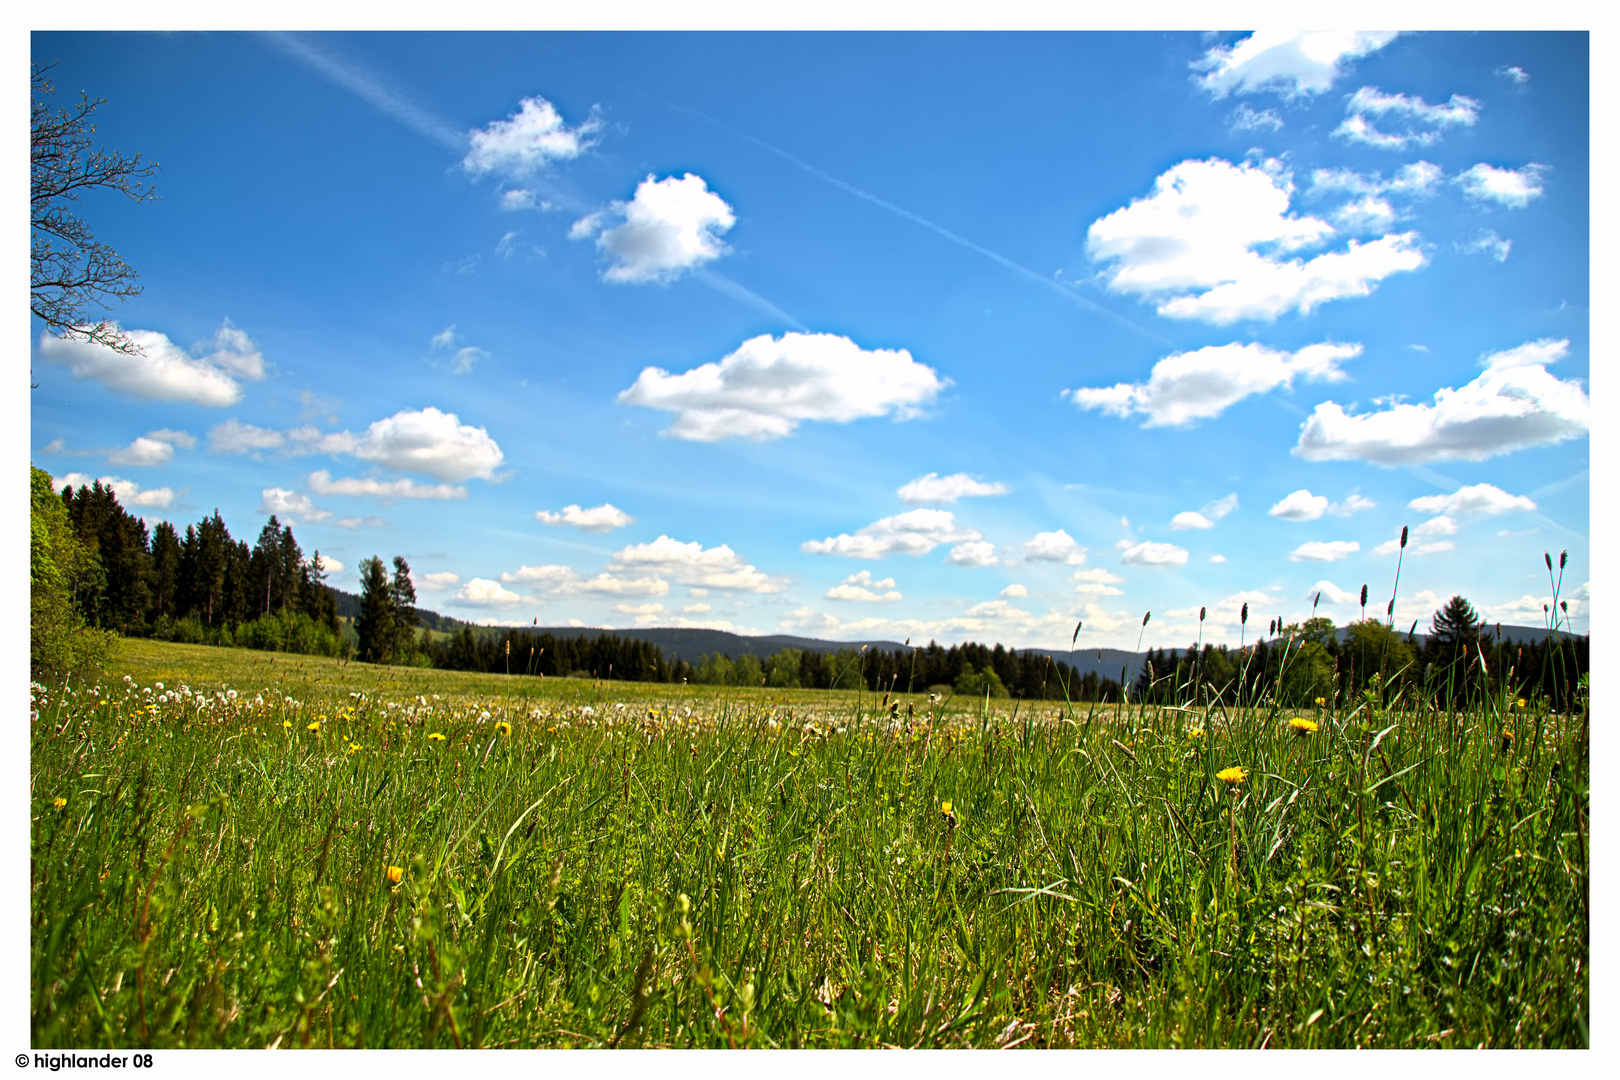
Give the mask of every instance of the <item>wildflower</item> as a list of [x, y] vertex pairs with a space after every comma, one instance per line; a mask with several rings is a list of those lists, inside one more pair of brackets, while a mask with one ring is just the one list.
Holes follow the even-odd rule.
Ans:
[[53, 799], [53, 806], [58, 809], [64, 808], [68, 801], [63, 797], [58, 796]]
[[1519, 698], [1516, 703], [1517, 707], [1522, 709], [1526, 707], [1527, 705], [1526, 699], [1522, 698]]
[[429, 741], [433, 741], [440, 742], [445, 741], [445, 737], [442, 733], [436, 732], [432, 732], [427, 737]]
[[1246, 779], [1248, 774], [1243, 768], [1236, 766], [1231, 766], [1216, 773], [1216, 779], [1231, 785], [1237, 785], [1243, 783]]
[[289, 729], [292, 727], [292, 721], [289, 719], [285, 719], [282, 726]]
[[393, 884], [397, 884], [402, 880], [403, 872], [403, 867], [390, 865], [386, 866], [384, 875], [386, 880]]
[[1315, 733], [1319, 730], [1319, 726], [1317, 722], [1313, 720], [1304, 718], [1294, 718], [1289, 721], [1289, 727], [1295, 731], [1298, 735], [1305, 735]]
[[321, 724], [319, 720], [308, 723], [306, 730], [310, 732], [318, 734]]
[[509, 736], [512, 730], [511, 724], [506, 721], [500, 721], [495, 726], [495, 730], [498, 735]]
[[1327, 703], [1325, 697], [1319, 696], [1314, 699], [1315, 705], [1319, 708], [1324, 707]]
[[1204, 729], [1197, 727], [1195, 727], [1188, 730], [1187, 734], [1187, 738], [1192, 739], [1196, 739], [1201, 738], [1204, 734]]
[[352, 754], [362, 749], [362, 747], [358, 744], [351, 742], [349, 745], [348, 753]]
[[944, 800], [941, 805], [941, 812], [947, 824], [948, 828], [954, 829], [958, 823], [958, 818], [954, 811], [952, 800]]

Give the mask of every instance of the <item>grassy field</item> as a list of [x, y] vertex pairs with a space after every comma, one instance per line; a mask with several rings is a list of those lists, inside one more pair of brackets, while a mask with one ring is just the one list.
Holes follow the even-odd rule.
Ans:
[[1502, 697], [1453, 713], [1372, 698], [1343, 708], [1075, 708], [806, 691], [744, 691], [395, 669], [255, 652], [125, 641], [97, 683], [35, 689], [31, 727], [31, 983], [34, 1046], [938, 1046], [1584, 1046], [1588, 1044], [1587, 720]]

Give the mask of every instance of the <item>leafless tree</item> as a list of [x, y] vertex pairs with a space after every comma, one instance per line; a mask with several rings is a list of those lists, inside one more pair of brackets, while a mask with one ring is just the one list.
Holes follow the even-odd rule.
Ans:
[[88, 314], [90, 304], [109, 309], [108, 298], [127, 299], [140, 293], [136, 272], [109, 246], [96, 240], [89, 226], [70, 210], [86, 190], [111, 189], [138, 203], [157, 198], [151, 186], [142, 182], [157, 170], [158, 164], [91, 145], [96, 128], [89, 119], [105, 99], [89, 99], [82, 91], [78, 105], [52, 111], [47, 100], [55, 91], [47, 75], [53, 66], [33, 64], [31, 80], [31, 309], [58, 337], [82, 339], [126, 353], [139, 353], [138, 346], [111, 321]]

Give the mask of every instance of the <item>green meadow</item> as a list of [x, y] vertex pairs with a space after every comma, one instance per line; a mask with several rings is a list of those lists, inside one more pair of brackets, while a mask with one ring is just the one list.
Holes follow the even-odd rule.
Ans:
[[376, 666], [312, 657], [123, 639], [100, 674], [33, 689], [30, 729], [32, 1041], [36, 1047], [1576, 1047], [1589, 1045], [1588, 706], [1561, 713], [1503, 690], [1451, 709], [1411, 689], [1292, 709], [1269, 700], [1213, 705], [1189, 688], [1176, 705], [1103, 705], [527, 678]]

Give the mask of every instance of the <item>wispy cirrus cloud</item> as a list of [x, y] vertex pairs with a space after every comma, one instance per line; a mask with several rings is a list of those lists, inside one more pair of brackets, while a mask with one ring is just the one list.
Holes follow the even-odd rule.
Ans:
[[[1457, 126], [1472, 126], [1478, 119], [1480, 102], [1456, 93], [1445, 103], [1430, 105], [1421, 98], [1398, 94], [1386, 94], [1373, 87], [1363, 87], [1348, 99], [1345, 119], [1331, 134], [1346, 141], [1382, 149], [1401, 150], [1429, 145], [1441, 139], [1446, 128]], [[1394, 129], [1386, 131], [1378, 127], [1380, 123]]]

